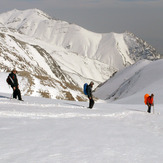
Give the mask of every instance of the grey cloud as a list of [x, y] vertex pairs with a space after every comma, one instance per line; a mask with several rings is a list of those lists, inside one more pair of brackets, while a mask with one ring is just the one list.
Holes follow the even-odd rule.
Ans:
[[127, 2], [159, 2], [159, 0], [120, 0], [118, 1]]

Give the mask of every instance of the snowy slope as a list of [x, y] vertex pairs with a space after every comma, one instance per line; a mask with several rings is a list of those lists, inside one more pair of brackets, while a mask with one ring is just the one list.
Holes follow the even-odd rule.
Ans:
[[[39, 10], [35, 9], [36, 10], [28, 10], [22, 11], [16, 10], [9, 12], [3, 16], [4, 15], [1, 15], [2, 19], [0, 19], [0, 21], [4, 23], [8, 28], [13, 28], [24, 34], [38, 39], [47, 42], [52, 45], [64, 47], [69, 49], [69, 51], [78, 53], [80, 55], [91, 58], [96, 59], [105, 63], [110, 63], [111, 61], [110, 57], [115, 57], [111, 54], [115, 53], [115, 55], [119, 61], [119, 63], [122, 63], [122, 57], [118, 55], [118, 52], [116, 47], [115, 49], [116, 43], [113, 33], [109, 34], [97, 34], [86, 30], [74, 24], [70, 24], [66, 22], [62, 21], [57, 21], [52, 19]], [[132, 63], [132, 60], [129, 60], [129, 63]], [[125, 51], [125, 55], [127, 58], [127, 55]], [[122, 65], [121, 65], [117, 67], [122, 67]]]
[[[101, 98], [108, 100], [104, 101], [96, 101], [93, 109], [87, 109], [88, 102], [80, 102], [31, 97], [23, 95], [24, 102], [12, 99], [10, 99], [12, 90], [7, 88], [7, 84], [3, 89], [9, 92], [9, 94], [0, 93], [0, 162], [4, 163], [9, 162], [19, 163], [24, 162], [32, 163], [36, 162], [43, 163], [52, 163], [56, 162], [63, 163], [81, 163], [85, 162], [90, 163], [135, 163], [161, 163], [163, 159], [163, 153], [162, 151], [163, 141], [162, 137], [163, 133], [163, 99], [163, 89], [162, 85], [163, 79], [162, 69], [163, 64], [163, 60], [153, 61], [143, 60], [117, 73], [109, 80], [96, 90], [95, 94], [105, 95]], [[155, 93], [154, 99], [155, 103], [151, 114], [147, 113], [147, 107], [143, 102], [143, 97], [145, 93]], [[1, 79], [6, 77], [7, 73], [1, 73], [0, 76]], [[106, 92], [110, 91], [110, 95]]]
[[[0, 93], [0, 163], [11, 163], [9, 162], [19, 163], [25, 162], [29, 163], [33, 163], [37, 162], [42, 163], [106, 163], [152, 163], [161, 163], [163, 159], [163, 154], [162, 149], [163, 141], [162, 137], [163, 133], [163, 110], [162, 112], [163, 105], [155, 105], [155, 114], [146, 113], [146, 107], [142, 104], [129, 105], [128, 103], [122, 104], [96, 103], [95, 108], [91, 110], [86, 108], [89, 103], [81, 102], [75, 102], [38, 98], [23, 96], [24, 102], [9, 99], [10, 95]], [[160, 111], [160, 115], [156, 114]]]
[[129, 33], [115, 34], [117, 33], [108, 33], [104, 34], [94, 33], [74, 24], [71, 24], [67, 22], [53, 19], [43, 12], [37, 9], [32, 9], [23, 11], [17, 10], [13, 10], [6, 13], [0, 14], [0, 58], [1, 72], [11, 71], [15, 67], [20, 72], [19, 75], [23, 77], [26, 82], [21, 86], [24, 87], [28, 82], [28, 87], [22, 91], [27, 95], [39, 95], [53, 98], [77, 100], [82, 100], [86, 98], [82, 93], [82, 89], [83, 83], [87, 82], [89, 83], [92, 79], [95, 83], [95, 87], [99, 84], [107, 80], [114, 73], [142, 59], [142, 58], [154, 60], [159, 59], [160, 55], [151, 47], [140, 39]]
[[163, 70], [162, 72], [163, 66], [163, 61], [161, 58], [161, 60], [150, 62], [152, 61], [143, 60], [139, 62], [138, 63], [128, 67], [121, 71], [117, 73], [110, 79], [97, 88], [94, 94], [97, 97], [111, 101], [117, 100], [117, 102], [125, 101], [124, 99], [126, 98], [128, 104], [129, 103], [143, 103], [144, 97], [144, 96], [147, 92], [149, 94], [154, 93], [155, 95], [155, 101], [158, 103], [162, 102], [163, 92], [163, 87], [161, 83], [163, 82]]
[[[79, 99], [79, 97], [84, 100], [85, 96], [82, 97], [82, 92], [81, 88], [84, 82], [88, 82], [94, 80], [97, 84], [101, 82], [106, 80], [115, 70], [111, 68], [107, 65], [98, 61], [87, 58], [80, 56], [75, 55], [77, 54], [72, 53], [68, 53], [61, 48], [57, 48], [57, 52], [53, 51], [51, 55], [45, 50], [35, 43], [32, 44], [32, 42], [28, 37], [23, 37], [30, 40], [25, 43], [22, 38], [13, 36], [9, 33], [10, 34], [1, 33], [1, 37], [0, 44], [2, 48], [1, 51], [0, 58], [1, 68], [1, 72], [6, 71], [11, 71], [15, 67], [20, 73], [17, 75], [23, 76], [28, 81], [25, 83], [22, 82], [22, 87], [26, 87], [27, 90], [23, 89], [24, 93], [28, 95], [34, 95], [37, 90], [39, 96], [39, 92], [43, 92], [47, 94], [47, 97], [56, 98], [60, 98]], [[53, 47], [41, 42], [41, 46], [43, 44], [51, 50], [56, 50]], [[65, 97], [64, 92], [70, 93], [70, 97]], [[0, 80], [5, 81], [6, 78], [3, 78]], [[74, 58], [71, 61], [70, 58]], [[30, 41], [30, 45], [28, 42]], [[28, 87], [25, 86], [28, 85]]]
[[[115, 60], [114, 58], [112, 62], [112, 57], [116, 57], [116, 59], [121, 63], [123, 59], [124, 66], [126, 63], [130, 64], [134, 62], [129, 56], [129, 48], [134, 46], [134, 36], [127, 37], [127, 33], [121, 34], [110, 33], [106, 34], [102, 34], [94, 33], [74, 24], [71, 24], [67, 22], [53, 19], [49, 16], [41, 11], [37, 9], [33, 9], [23, 11], [15, 10], [0, 15], [0, 21], [6, 26], [11, 29], [15, 29], [19, 32], [24, 34], [44, 41], [55, 46], [60, 46], [69, 49], [69, 51], [78, 53], [80, 55], [99, 60], [101, 62], [109, 64], [109, 63], [114, 64]], [[128, 46], [125, 41], [127, 38], [131, 40], [132, 37], [132, 45]], [[121, 68], [123, 65], [116, 64], [117, 68]], [[137, 42], [139, 38], [136, 38], [135, 42]]]

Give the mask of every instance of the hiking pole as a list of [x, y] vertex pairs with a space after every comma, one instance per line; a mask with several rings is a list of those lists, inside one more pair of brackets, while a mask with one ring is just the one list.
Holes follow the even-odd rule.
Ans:
[[13, 92], [10, 97], [10, 101], [13, 97]]

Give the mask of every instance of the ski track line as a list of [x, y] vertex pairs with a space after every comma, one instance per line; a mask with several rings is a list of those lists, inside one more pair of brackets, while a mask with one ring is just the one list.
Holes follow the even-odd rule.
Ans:
[[96, 113], [92, 114], [76, 113], [53, 113], [55, 112], [51, 113], [50, 112], [48, 113], [40, 113], [32, 112], [28, 113], [15, 111], [0, 111], [0, 117], [5, 118], [9, 117], [18, 118], [22, 118], [39, 119], [56, 118], [66, 119], [71, 118], [81, 118], [85, 119], [90, 118], [99, 118], [97, 117], [111, 118], [122, 119], [128, 116], [133, 114], [133, 112], [122, 112], [118, 113], [104, 114], [98, 114], [100, 113], [94, 114]]
[[0, 104], [11, 105], [11, 104], [14, 105], [24, 106], [35, 107], [50, 108], [51, 107], [66, 108], [88, 108], [84, 106], [80, 106], [68, 105], [62, 105], [58, 103], [59, 104], [39, 104], [35, 103], [31, 104], [27, 102], [28, 103], [21, 102], [17, 101], [19, 102], [11, 102], [13, 103], [7, 102], [2, 102], [1, 100]]

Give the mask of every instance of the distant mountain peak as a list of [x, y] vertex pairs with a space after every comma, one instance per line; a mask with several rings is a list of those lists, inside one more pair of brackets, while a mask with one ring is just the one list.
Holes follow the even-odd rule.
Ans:
[[77, 25], [68, 23], [64, 21], [52, 19], [49, 15], [38, 9], [30, 9], [22, 11], [15, 9], [6, 13], [0, 14], [0, 63], [2, 72], [10, 70], [14, 67], [23, 72], [23, 80], [28, 81], [29, 86], [29, 90], [23, 92], [29, 95], [34, 95], [43, 94], [43, 92], [53, 98], [79, 100], [88, 98], [82, 94], [83, 83], [92, 81], [93, 80], [96, 86], [109, 78], [116, 72], [142, 59], [148, 59], [152, 60], [159, 59], [159, 55], [155, 50], [140, 39], [128, 33], [108, 33], [102, 34], [89, 31]]

